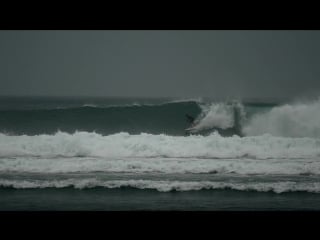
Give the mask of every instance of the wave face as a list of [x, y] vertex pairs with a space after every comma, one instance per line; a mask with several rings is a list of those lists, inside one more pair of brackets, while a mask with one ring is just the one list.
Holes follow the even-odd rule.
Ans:
[[[181, 100], [155, 104], [144, 104], [142, 105], [137, 103], [121, 105], [112, 105], [102, 106], [91, 104], [86, 104], [76, 107], [69, 107], [41, 109], [26, 109], [0, 110], [0, 132], [13, 135], [23, 135], [53, 134], [59, 131], [63, 132], [72, 133], [79, 131], [94, 132], [105, 135], [113, 134], [121, 132], [127, 132], [131, 134], [147, 133], [154, 134], [164, 134], [176, 136], [183, 136], [190, 133], [197, 134], [208, 134], [217, 131], [224, 136], [240, 135], [240, 130], [246, 117], [246, 112], [244, 106], [239, 102], [232, 103], [228, 102], [205, 103], [193, 100]], [[193, 124], [192, 131], [188, 132], [185, 130], [191, 126], [186, 119], [186, 114], [193, 116], [195, 120]], [[238, 115], [234, 115], [236, 110]]]
[[4, 110], [0, 111], [0, 131], [12, 134], [26, 134], [31, 135], [48, 133], [46, 134], [52, 134], [60, 130], [61, 131], [72, 133], [76, 131], [85, 131], [90, 132], [94, 131], [101, 134], [112, 134], [120, 132], [126, 132], [133, 134], [144, 132], [155, 134], [163, 133], [173, 135], [181, 135], [185, 134], [185, 129], [190, 125], [186, 122], [185, 115], [187, 113], [196, 116], [202, 111], [196, 101], [175, 101], [170, 103], [138, 105], [140, 104], [122, 105], [118, 106], [114, 105], [101, 107], [91, 104], [85, 104], [79, 107], [51, 109], [28, 109]]

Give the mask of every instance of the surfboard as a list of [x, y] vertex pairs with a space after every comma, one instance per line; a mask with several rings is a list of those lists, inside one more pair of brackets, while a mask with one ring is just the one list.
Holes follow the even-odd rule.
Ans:
[[190, 128], [186, 128], [185, 131], [190, 131], [188, 132], [196, 131], [196, 128], [192, 127], [188, 127]]

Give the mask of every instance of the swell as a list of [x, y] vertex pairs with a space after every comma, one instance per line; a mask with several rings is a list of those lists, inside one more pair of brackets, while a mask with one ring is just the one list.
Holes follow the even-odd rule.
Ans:
[[[191, 134], [208, 135], [215, 131], [224, 136], [257, 136], [265, 134], [284, 137], [305, 137], [320, 138], [320, 99], [310, 102], [285, 104], [281, 105], [257, 103], [223, 102], [204, 102], [192, 100], [185, 100], [151, 104], [110, 105], [106, 106], [85, 104], [80, 107], [52, 109], [6, 110], [0, 110], [0, 132], [12, 135], [27, 135], [54, 134], [59, 131], [70, 133], [78, 131], [95, 132], [103, 135], [107, 135], [125, 132], [132, 134], [148, 133], [153, 134], [163, 134], [175, 136], [183, 136]], [[196, 120], [192, 123], [187, 121], [186, 113]]]
[[247, 136], [256, 136], [266, 134], [266, 133], [271, 134], [274, 136], [291, 137], [307, 137], [320, 138], [320, 98], [313, 101], [296, 103], [290, 104], [285, 104], [278, 106], [272, 108], [267, 111], [260, 112], [252, 116], [244, 126], [243, 131]]
[[52, 134], [58, 131], [73, 133], [78, 130], [79, 131], [96, 132], [102, 134], [112, 134], [120, 132], [126, 132], [133, 134], [144, 132], [155, 134], [163, 133], [173, 135], [185, 135], [185, 130], [189, 125], [185, 118], [186, 113], [196, 116], [202, 111], [196, 101], [177, 101], [168, 103], [149, 105], [130, 105], [102, 107], [86, 106], [74, 108], [23, 110], [4, 110], [0, 111], [0, 132], [18, 135], [25, 134], [29, 135], [44, 134]]

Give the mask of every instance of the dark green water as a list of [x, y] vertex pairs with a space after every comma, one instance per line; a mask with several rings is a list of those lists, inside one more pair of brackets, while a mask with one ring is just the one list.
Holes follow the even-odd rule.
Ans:
[[0, 210], [3, 211], [132, 211], [164, 210], [181, 211], [281, 211], [289, 211], [296, 210], [307, 211], [320, 210], [320, 195], [311, 193], [285, 193], [281, 194], [271, 193], [247, 192], [228, 190], [210, 190], [179, 192], [159, 192], [155, 190], [139, 190], [130, 188], [118, 189], [105, 189], [101, 188], [81, 190], [71, 189], [72, 188], [60, 189], [30, 189], [26, 190], [8, 189], [0, 189]]

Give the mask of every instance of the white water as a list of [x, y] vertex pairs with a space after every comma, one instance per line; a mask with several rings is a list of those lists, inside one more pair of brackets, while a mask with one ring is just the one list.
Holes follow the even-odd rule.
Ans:
[[105, 158], [56, 158], [52, 159], [44, 158], [31, 158], [22, 157], [18, 158], [6, 158], [0, 159], [0, 172], [5, 173], [11, 172], [20, 173], [88, 173], [92, 172], [117, 173], [151, 173], [180, 174], [191, 173], [198, 174], [202, 173], [219, 174], [235, 174], [246, 175], [250, 174], [271, 175], [320, 175], [320, 159], [268, 159], [264, 160], [250, 159], [188, 159], [166, 158], [125, 158], [121, 159]]
[[291, 137], [305, 137], [320, 138], [320, 98], [318, 100], [306, 103], [287, 104], [282, 106], [272, 108], [271, 110], [257, 115], [253, 116], [245, 126], [243, 132], [248, 136], [256, 136], [261, 135], [266, 133], [270, 134], [274, 136]]
[[228, 104], [224, 103], [213, 103], [209, 105], [200, 105], [202, 112], [198, 118], [196, 119], [195, 124], [192, 128], [192, 132], [197, 132], [203, 130], [210, 129], [215, 127], [223, 129], [229, 128], [233, 127], [234, 123], [233, 109], [233, 105]]
[[222, 137], [217, 134], [206, 136], [195, 135], [186, 137], [178, 136], [157, 135], [147, 134], [131, 135], [127, 133], [121, 133], [105, 136], [96, 133], [80, 132], [72, 134], [59, 132], [54, 135], [18, 136], [9, 136], [4, 134], [0, 134], [0, 157], [15, 157], [22, 156], [26, 157], [31, 156], [51, 158], [58, 157], [106, 157], [110, 158], [143, 157], [191, 158], [250, 158], [254, 159], [301, 158], [306, 158], [313, 159], [320, 156], [320, 139], [308, 138], [291, 138], [275, 137], [270, 135], [266, 135], [241, 138], [237, 136], [229, 137]]
[[241, 183], [215, 182], [211, 181], [164, 181], [142, 180], [121, 180], [103, 181], [92, 178], [87, 179], [82, 179], [52, 180], [54, 181], [38, 180], [34, 181], [26, 180], [21, 181], [17, 180], [10, 180], [0, 179], [0, 187], [10, 187], [19, 189], [42, 188], [58, 188], [73, 187], [78, 189], [93, 188], [97, 187], [112, 188], [130, 187], [140, 189], [153, 189], [162, 192], [166, 192], [174, 190], [179, 191], [204, 190], [207, 189], [229, 189], [245, 191], [273, 192], [277, 193], [301, 191], [319, 193], [320, 191], [320, 182], [308, 183], [301, 183], [292, 181], [288, 181], [272, 183], [251, 183], [253, 182]]
[[22, 136], [8, 136], [0, 133], [0, 172], [29, 172], [44, 173], [93, 172], [97, 171], [110, 172], [123, 172], [142, 173], [146, 172], [175, 173], [226, 173], [249, 174], [284, 174], [288, 175], [311, 174], [320, 174], [320, 139], [306, 138], [286, 138], [267, 135], [241, 138], [237, 136], [231, 137], [222, 137], [217, 134], [206, 136], [195, 135], [186, 137], [147, 134], [131, 135], [123, 133], [105, 136], [96, 133], [80, 132], [72, 134], [59, 132], [54, 135]]
[[236, 107], [240, 110], [240, 118], [243, 134], [246, 136], [260, 136], [264, 134], [269, 134], [275, 136], [297, 138], [303, 137], [318, 138], [320, 137], [320, 97], [318, 100], [301, 103], [295, 103], [278, 106], [266, 111], [253, 115], [250, 119], [246, 119], [246, 114], [243, 105], [239, 103], [228, 104], [224, 102], [220, 103], [212, 103], [208, 105], [201, 104], [202, 112], [196, 120], [196, 124], [192, 128], [192, 132], [196, 133], [202, 130], [217, 128], [223, 129], [232, 128], [234, 125], [234, 121], [233, 108]]

